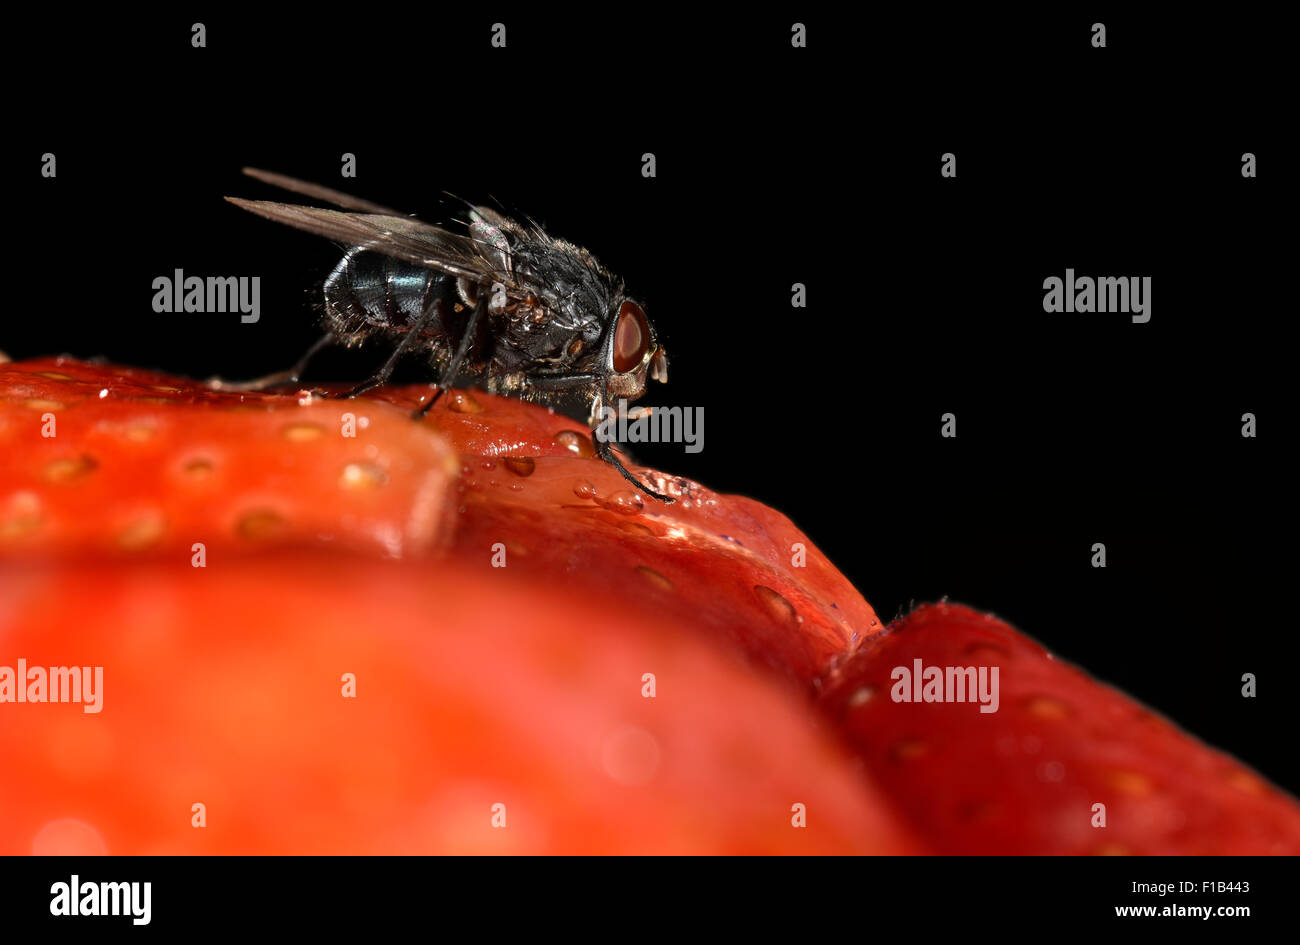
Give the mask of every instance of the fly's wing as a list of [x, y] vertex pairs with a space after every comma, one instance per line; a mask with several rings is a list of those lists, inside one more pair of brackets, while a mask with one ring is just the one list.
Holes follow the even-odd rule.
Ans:
[[226, 201], [265, 218], [354, 247], [359, 247], [413, 263], [429, 269], [464, 278], [481, 285], [502, 282], [510, 290], [515, 288], [508, 273], [500, 271], [490, 259], [492, 249], [470, 236], [458, 235], [409, 217], [386, 214], [356, 213], [265, 201], [254, 201], [228, 197]]
[[287, 176], [255, 168], [244, 167], [242, 173], [265, 183], [306, 197], [323, 201], [346, 210], [364, 213], [394, 216], [402, 216], [402, 212], [322, 186]]

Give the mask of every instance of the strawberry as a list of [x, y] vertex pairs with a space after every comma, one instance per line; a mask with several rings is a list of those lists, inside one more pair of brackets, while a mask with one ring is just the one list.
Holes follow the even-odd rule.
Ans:
[[[329, 543], [396, 557], [453, 554], [471, 566], [557, 577], [647, 603], [665, 624], [688, 624], [807, 684], [835, 657], [882, 628], [869, 604], [786, 517], [750, 499], [720, 495], [688, 480], [641, 471], [661, 490], [679, 497], [671, 506], [639, 493], [594, 454], [588, 429], [542, 408], [477, 391], [452, 391], [418, 424], [407, 413], [433, 391], [427, 385], [377, 390], [372, 397], [332, 401], [303, 392], [231, 393], [155, 372], [57, 358], [0, 365], [0, 553], [82, 552], [189, 556], [194, 543], [221, 554], [281, 543]], [[53, 417], [55, 437], [41, 437], [45, 417]]]
[[[746, 497], [719, 495], [695, 482], [640, 469], [650, 486], [677, 499], [669, 506], [638, 492], [609, 465], [596, 459], [587, 427], [516, 400], [473, 391], [452, 391], [425, 419], [451, 442], [465, 460], [457, 490], [454, 551], [467, 563], [486, 570], [505, 562], [530, 574], [575, 581], [618, 595], [647, 601], [664, 624], [689, 623], [738, 648], [769, 667], [807, 684], [836, 657], [883, 628], [873, 609], [821, 552], [786, 516]], [[427, 386], [377, 391], [375, 396], [412, 409], [431, 394]]]
[[[100, 716], [68, 707], [0, 704], [0, 749], [18, 775], [0, 782], [0, 851], [106, 849], [115, 852], [729, 852], [1216, 853], [1300, 852], [1300, 806], [1252, 772], [1072, 668], [996, 619], [952, 604], [925, 606], [884, 631], [868, 603], [786, 517], [757, 503], [643, 469], [634, 471], [679, 500], [667, 506], [639, 493], [595, 455], [586, 428], [536, 406], [475, 391], [452, 391], [419, 423], [409, 413], [433, 392], [428, 386], [381, 389], [351, 401], [301, 391], [236, 394], [150, 371], [44, 358], [0, 365], [0, 665], [104, 665], [113, 700]], [[972, 703], [893, 701], [895, 667], [997, 667], [998, 711]], [[809, 713], [809, 698], [858, 757], [856, 770]], [[337, 686], [349, 671], [381, 698], [342, 699]], [[188, 826], [192, 802], [222, 812], [209, 829]], [[512, 810], [509, 829], [492, 828], [484, 804]], [[668, 689], [649, 700], [640, 693], [647, 672]], [[808, 826], [790, 825], [800, 803]]]
[[[0, 852], [911, 852], [920, 851], [796, 690], [711, 646], [722, 639], [805, 684], [860, 633], [879, 627], [868, 605], [786, 518], [749, 500], [719, 496], [683, 479], [665, 483], [681, 500], [665, 506], [639, 495], [592, 451], [586, 429], [531, 404], [454, 390], [419, 424], [408, 413], [429, 387], [377, 391], [375, 397], [333, 401], [301, 391], [235, 394], [149, 371], [46, 359], [0, 366], [0, 666], [103, 666], [104, 709], [0, 702], [0, 748], [13, 776], [0, 781]], [[342, 674], [356, 674], [357, 699], [341, 696]], [[191, 826], [192, 804], [206, 804], [207, 828]], [[491, 826], [494, 803], [506, 804], [507, 829]], [[659, 689], [646, 699], [647, 672]]]
[[[1, 704], [0, 853], [226, 854], [349, 853], [898, 853], [919, 850], [806, 704], [778, 682], [709, 647], [692, 626], [670, 627], [628, 601], [532, 579], [509, 568], [490, 573], [449, 560], [392, 562], [325, 548], [235, 555], [200, 568], [161, 558], [5, 565], [0, 571], [0, 666], [103, 666], [98, 713], [74, 704]], [[354, 674], [355, 698], [344, 697], [345, 674]], [[801, 804], [807, 826], [793, 826]]]
[[[943, 603], [916, 608], [827, 674], [818, 698], [904, 816], [939, 852], [957, 854], [1300, 854], [1300, 805], [1233, 759], [1204, 745], [1148, 709], [1061, 661], [1002, 621], [964, 606]], [[997, 711], [981, 712], [978, 702], [895, 700], [916, 695], [915, 672], [919, 661], [923, 681], [928, 667], [979, 667], [998, 668]]]
[[0, 366], [0, 554], [145, 554], [188, 559], [197, 543], [214, 556], [276, 544], [302, 542], [337, 544], [395, 558], [428, 551], [448, 541], [447, 496], [462, 464], [447, 442], [387, 405], [284, 395], [218, 394], [192, 382], [144, 371], [84, 365], [65, 358]]

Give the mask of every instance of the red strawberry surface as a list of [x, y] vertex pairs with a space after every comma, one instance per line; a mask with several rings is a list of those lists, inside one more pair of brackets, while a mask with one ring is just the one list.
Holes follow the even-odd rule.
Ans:
[[[677, 504], [640, 503], [613, 469], [593, 458], [586, 430], [545, 410], [477, 392], [453, 391], [419, 424], [408, 416], [426, 386], [353, 400], [222, 392], [164, 374], [55, 359], [0, 367], [0, 665], [104, 666], [106, 696], [97, 714], [66, 705], [0, 703], [0, 753], [18, 761], [0, 787], [0, 848], [6, 852], [913, 852], [921, 850], [788, 680], [808, 680], [857, 633], [879, 627], [868, 605], [788, 520], [763, 506], [674, 479]], [[209, 826], [191, 826], [191, 804], [207, 804]], [[342, 673], [357, 675], [357, 699], [340, 695]], [[683, 562], [655, 553], [649, 535], [674, 548]], [[508, 827], [492, 826], [494, 803], [506, 804]], [[804, 544], [807, 568], [790, 564], [793, 545]], [[754, 661], [779, 667], [785, 680], [753, 669]]]
[[[226, 854], [259, 853], [896, 853], [920, 849], [805, 702], [682, 628], [665, 628], [647, 612], [511, 574], [492, 576], [446, 562], [395, 562], [329, 551], [285, 550], [191, 568], [187, 561], [98, 562], [0, 567], [0, 665], [103, 666], [101, 710], [92, 714], [73, 704], [0, 704], [0, 853]], [[804, 805], [806, 827], [792, 826], [796, 804]], [[355, 678], [355, 698], [344, 697], [345, 673]], [[207, 826], [192, 825], [200, 803]]]
[[[476, 391], [452, 391], [419, 423], [410, 422], [408, 411], [434, 392], [428, 385], [378, 391], [375, 398], [332, 400], [301, 393], [229, 393], [156, 372], [90, 365], [63, 358], [0, 364], [0, 551], [186, 555], [197, 541], [211, 553], [304, 542], [346, 546], [394, 557], [453, 553], [469, 565], [569, 578], [619, 594], [649, 598], [663, 623], [687, 622], [806, 683], [832, 659], [882, 627], [870, 605], [785, 516], [745, 497], [718, 495], [689, 480], [646, 473], [678, 502], [666, 505], [640, 493], [593, 453], [588, 429], [542, 408]], [[55, 436], [41, 436], [50, 421], [53, 417]]]
[[215, 394], [191, 382], [140, 371], [105, 369], [58, 360], [22, 365], [0, 365], [0, 483], [0, 550], [24, 556], [62, 553], [189, 556], [196, 541], [213, 555], [292, 542], [339, 544], [392, 557], [425, 552], [447, 541], [446, 495], [461, 466], [451, 445], [385, 405], [285, 395]]
[[[424, 384], [345, 401], [299, 391], [236, 393], [149, 371], [56, 358], [0, 365], [0, 665], [103, 665], [107, 690], [101, 714], [71, 706], [0, 703], [0, 753], [12, 763], [0, 786], [0, 851], [219, 852], [640, 852], [1265, 853], [1300, 851], [1300, 806], [1250, 771], [1050, 655], [1002, 622], [955, 605], [925, 606], [884, 631], [871, 606], [785, 516], [761, 504], [648, 470], [633, 470], [679, 501], [666, 505], [638, 492], [593, 453], [587, 429], [540, 407], [475, 391], [452, 391], [419, 423], [408, 414], [434, 390]], [[924, 666], [999, 666], [999, 711], [981, 714], [974, 703], [893, 702], [891, 672], [919, 658]], [[191, 804], [208, 804], [210, 826], [191, 827]], [[357, 699], [340, 695], [342, 673], [356, 673]], [[492, 827], [491, 804], [505, 803], [509, 827]], [[657, 680], [654, 699], [642, 695], [645, 673]]]
[[[957, 604], [923, 605], [895, 623], [829, 674], [818, 700], [866, 762], [871, 775], [939, 853], [968, 854], [1300, 854], [1300, 806], [1233, 759], [1198, 742], [1165, 719], [1053, 655], [997, 618]], [[982, 713], [977, 701], [898, 701], [908, 681], [896, 668], [928, 667], [998, 667], [997, 710]]]

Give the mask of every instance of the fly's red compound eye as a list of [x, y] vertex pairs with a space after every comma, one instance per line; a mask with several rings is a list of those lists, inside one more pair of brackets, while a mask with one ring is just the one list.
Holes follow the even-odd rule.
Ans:
[[630, 300], [625, 300], [620, 307], [615, 332], [613, 355], [613, 368], [618, 373], [630, 372], [641, 364], [650, 343], [649, 331], [644, 312], [638, 304]]

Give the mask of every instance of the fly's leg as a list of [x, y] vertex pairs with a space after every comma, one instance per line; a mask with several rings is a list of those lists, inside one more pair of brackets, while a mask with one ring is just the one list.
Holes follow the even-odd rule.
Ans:
[[[654, 491], [632, 475], [615, 453], [611, 444], [602, 440], [599, 425], [591, 433], [591, 438], [597, 457], [615, 467], [624, 478], [642, 492], [667, 504], [675, 502], [674, 498]], [[563, 391], [578, 388], [590, 389], [601, 381], [597, 375], [573, 375], [568, 377], [539, 379], [535, 383], [538, 388], [553, 391]]]
[[344, 393], [337, 396], [343, 398], [353, 398], [385, 383], [393, 372], [399, 360], [433, 319], [438, 310], [438, 300], [434, 299], [428, 306], [397, 345], [387, 360], [375, 374], [365, 381]]
[[429, 412], [446, 390], [453, 386], [464, 360], [467, 355], [481, 319], [487, 308], [487, 295], [481, 295], [466, 325], [456, 351], [439, 381], [438, 388], [430, 400], [412, 412], [412, 418], [419, 419]]
[[331, 330], [317, 340], [290, 370], [289, 382], [298, 383], [308, 364], [313, 357], [326, 347], [336, 342], [336, 337]]
[[646, 494], [667, 504], [671, 504], [675, 502], [674, 498], [659, 493], [649, 488], [633, 475], [623, 464], [613, 450], [611, 444], [601, 439], [598, 433], [598, 429], [593, 429], [591, 437], [597, 457], [615, 467], [623, 477], [638, 489]]
[[248, 381], [227, 381], [217, 377], [210, 378], [206, 383], [212, 390], [243, 392], [255, 392], [282, 385], [297, 384], [311, 359], [323, 349], [337, 340], [332, 332], [327, 332], [324, 336], [317, 340], [299, 360], [291, 368]]

